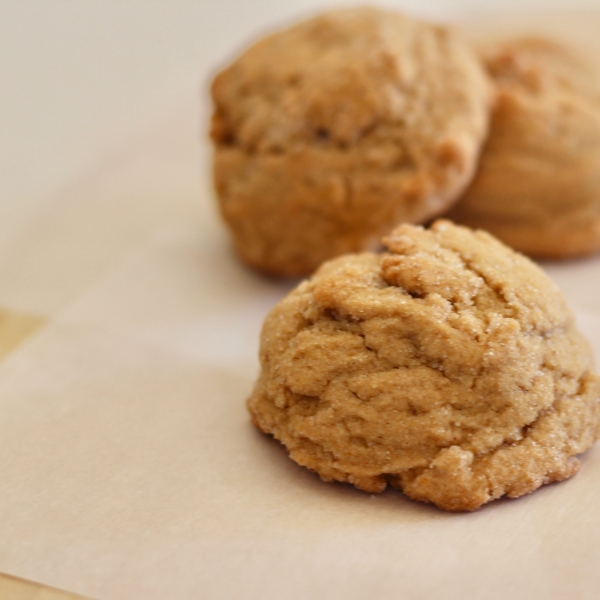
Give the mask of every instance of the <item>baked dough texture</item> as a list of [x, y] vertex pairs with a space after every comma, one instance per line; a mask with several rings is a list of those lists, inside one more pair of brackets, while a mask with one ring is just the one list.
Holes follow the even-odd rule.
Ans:
[[231, 230], [238, 254], [247, 264], [276, 275], [297, 275], [311, 273], [322, 261], [346, 252], [376, 248], [380, 237], [401, 222], [424, 222], [448, 209], [470, 182], [488, 128], [491, 85], [476, 53], [447, 28], [423, 23], [392, 12], [366, 8], [331, 11], [260, 40], [215, 78], [212, 88], [214, 107], [211, 135], [215, 145], [214, 180], [222, 214]]
[[410, 497], [452, 511], [472, 510], [503, 495], [516, 498], [545, 484], [570, 478], [579, 468], [578, 454], [590, 447], [600, 433], [600, 378], [594, 374], [591, 349], [576, 328], [560, 291], [536, 265], [485, 233], [438, 220], [429, 231], [414, 225], [400, 225], [385, 241], [387, 252], [342, 256], [328, 262], [277, 305], [265, 321], [261, 339], [261, 375], [247, 403], [255, 425], [284, 443], [293, 460], [317, 472], [323, 480], [348, 482], [367, 492], [381, 492], [389, 483]]
[[466, 195], [449, 214], [449, 218], [473, 227], [483, 227], [514, 248], [532, 256], [548, 258], [567, 258], [600, 251], [600, 74], [597, 67], [561, 44], [541, 38], [521, 38], [488, 48], [483, 54], [488, 69], [497, 86], [497, 101], [493, 114], [489, 139], [482, 155], [478, 172]]

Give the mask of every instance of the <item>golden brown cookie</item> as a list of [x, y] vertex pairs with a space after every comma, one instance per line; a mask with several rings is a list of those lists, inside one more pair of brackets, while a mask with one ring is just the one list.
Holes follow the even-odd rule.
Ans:
[[407, 496], [450, 510], [471, 510], [502, 496], [519, 497], [549, 482], [567, 479], [579, 469], [577, 455], [591, 446], [600, 433], [600, 378], [594, 374], [591, 350], [574, 325], [573, 317], [556, 285], [534, 264], [485, 233], [439, 221], [429, 230], [409, 225], [399, 226], [385, 241], [387, 253], [347, 255], [325, 263], [311, 279], [300, 284], [268, 315], [262, 331], [260, 357], [262, 372], [248, 403], [254, 424], [285, 444], [293, 460], [317, 472], [322, 479], [349, 482], [368, 492], [380, 492], [389, 484], [401, 488]]
[[400, 222], [423, 222], [448, 209], [470, 181], [488, 127], [490, 84], [477, 56], [447, 28], [416, 21], [396, 13], [364, 8], [341, 10], [323, 14], [260, 40], [217, 76], [212, 87], [214, 110], [211, 135], [215, 145], [214, 177], [222, 214], [231, 229], [238, 254], [245, 262], [264, 271], [282, 275], [307, 274], [317, 267], [322, 261], [345, 252], [374, 248], [382, 234]]
[[484, 54], [488, 69], [497, 86], [497, 104], [493, 112], [490, 136], [482, 154], [478, 172], [466, 195], [447, 216], [458, 222], [486, 229], [514, 248], [532, 256], [551, 258], [566, 258], [600, 251], [600, 77], [598, 71], [584, 59], [558, 43], [538, 38], [525, 38], [511, 41], [487, 50]]

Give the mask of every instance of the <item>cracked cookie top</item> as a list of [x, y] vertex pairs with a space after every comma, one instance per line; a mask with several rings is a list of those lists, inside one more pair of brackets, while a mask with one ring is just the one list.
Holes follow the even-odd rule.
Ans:
[[501, 495], [520, 496], [548, 482], [567, 478], [578, 470], [576, 455], [591, 445], [598, 434], [600, 383], [593, 371], [591, 351], [579, 332], [559, 290], [536, 265], [487, 234], [439, 220], [430, 230], [403, 224], [385, 239], [386, 253], [343, 256], [323, 265], [311, 279], [301, 284], [271, 312], [263, 327], [260, 353], [262, 373], [248, 404], [255, 424], [284, 443], [293, 459], [329, 480], [347, 481], [366, 491], [381, 491], [390, 483], [410, 496], [450, 510], [471, 510]]

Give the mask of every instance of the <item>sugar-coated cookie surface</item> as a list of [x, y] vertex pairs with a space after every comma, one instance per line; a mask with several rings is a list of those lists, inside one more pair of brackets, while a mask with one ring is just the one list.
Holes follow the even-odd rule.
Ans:
[[382, 235], [401, 222], [423, 222], [448, 209], [471, 180], [489, 123], [490, 83], [477, 55], [449, 29], [417, 21], [397, 13], [367, 8], [328, 12], [258, 41], [215, 78], [212, 88], [214, 107], [211, 135], [215, 145], [214, 178], [221, 211], [232, 232], [236, 249], [243, 260], [261, 270], [281, 275], [309, 274], [324, 260], [345, 252], [372, 249]]
[[600, 73], [597, 66], [588, 63], [585, 57], [558, 43], [540, 38], [520, 38], [487, 48], [483, 54], [488, 69], [497, 86], [497, 101], [493, 114], [489, 139], [484, 149], [476, 177], [464, 197], [448, 215], [457, 222], [486, 229], [514, 248], [532, 256], [551, 258], [566, 258], [600, 251]]
[[408, 225], [399, 226], [385, 241], [387, 253], [347, 255], [324, 264], [311, 279], [300, 284], [268, 315], [262, 331], [260, 355], [262, 372], [248, 403], [254, 424], [283, 443], [294, 461], [317, 472], [325, 480], [347, 481], [368, 492], [381, 492], [388, 484], [402, 489], [407, 496], [453, 511], [471, 510], [502, 496], [519, 497], [549, 482], [567, 479], [579, 469], [578, 455], [589, 447], [600, 434], [600, 378], [594, 374], [591, 349], [575, 327], [572, 316], [555, 284], [533, 263], [486, 233], [439, 221], [430, 230]]

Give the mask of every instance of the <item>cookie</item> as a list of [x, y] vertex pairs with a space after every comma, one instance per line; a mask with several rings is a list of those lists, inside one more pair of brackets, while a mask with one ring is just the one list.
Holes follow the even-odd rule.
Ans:
[[429, 231], [413, 225], [400, 225], [385, 241], [387, 252], [347, 255], [329, 261], [278, 304], [265, 320], [261, 338], [260, 357], [262, 372], [248, 403], [254, 424], [283, 443], [294, 461], [318, 473], [323, 480], [348, 482], [367, 492], [381, 492], [389, 483], [410, 497], [452, 511], [473, 510], [500, 496], [519, 497], [545, 484], [569, 478], [580, 468], [576, 456], [591, 446], [600, 433], [600, 378], [594, 374], [591, 349], [575, 327], [573, 317], [556, 285], [532, 261], [508, 248], [488, 234], [438, 220]]
[[478, 173], [463, 199], [449, 213], [449, 218], [469, 226], [484, 228], [514, 248], [534, 257], [557, 259], [584, 255], [600, 251], [600, 78], [597, 70], [582, 57], [560, 44], [545, 39], [525, 38], [511, 41], [489, 49], [484, 53], [486, 65], [497, 86], [497, 103], [493, 112], [489, 139], [482, 154]]
[[214, 179], [221, 212], [231, 231], [238, 254], [246, 263], [269, 273], [290, 276], [310, 273], [324, 260], [346, 252], [375, 249], [382, 234], [401, 222], [424, 222], [448, 209], [469, 183], [489, 125], [490, 84], [478, 57], [448, 28], [416, 21], [397, 13], [365, 8], [340, 10], [323, 14], [260, 40], [215, 78], [212, 88], [214, 107], [211, 135], [214, 142]]

